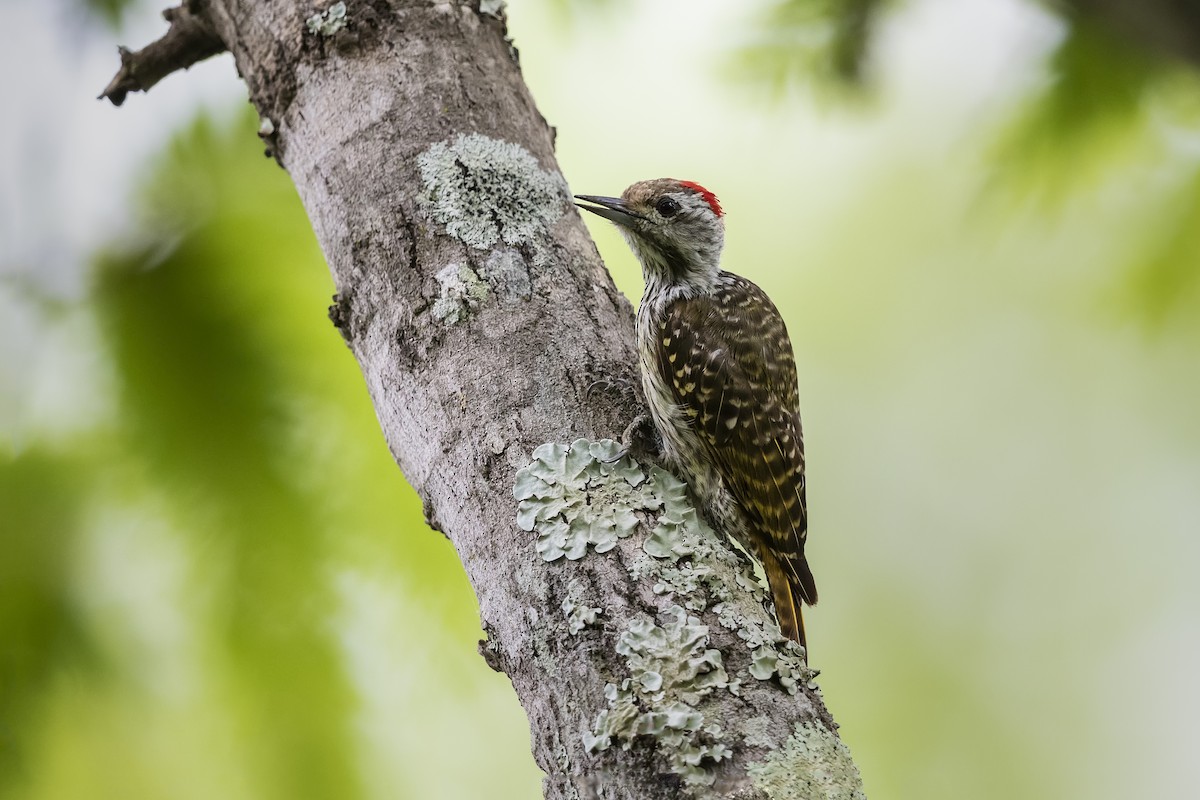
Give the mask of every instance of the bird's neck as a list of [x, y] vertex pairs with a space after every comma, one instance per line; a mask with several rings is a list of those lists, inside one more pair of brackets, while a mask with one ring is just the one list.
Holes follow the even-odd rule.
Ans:
[[724, 276], [728, 274], [718, 270], [708, 270], [701, 272], [690, 272], [683, 275], [683, 280], [678, 274], [668, 273], [648, 268], [643, 262], [643, 271], [645, 285], [640, 306], [656, 314], [662, 312], [676, 301], [713, 295], [717, 292]]
[[718, 262], [719, 253], [713, 255], [712, 262], [700, 261], [685, 257], [677, 252], [665, 252], [661, 250], [635, 246], [634, 250], [641, 264], [645, 282], [644, 299], [667, 300], [695, 297], [713, 293], [720, 273]]
[[641, 264], [646, 285], [645, 297], [663, 294], [674, 296], [691, 297], [712, 292], [720, 272], [719, 264], [724, 240], [720, 235], [704, 241], [680, 240], [650, 241], [635, 233], [623, 231], [628, 242]]

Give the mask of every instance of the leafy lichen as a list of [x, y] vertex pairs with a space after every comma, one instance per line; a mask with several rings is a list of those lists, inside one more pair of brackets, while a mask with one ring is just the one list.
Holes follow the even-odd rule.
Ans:
[[[758, 605], [766, 594], [748, 564], [700, 518], [690, 500], [685, 485], [669, 473], [655, 467], [651, 472], [652, 486], [663, 507], [656, 528], [643, 544], [643, 550], [658, 562], [640, 565], [640, 571], [657, 575], [654, 592], [672, 595], [691, 611], [714, 610], [723, 626], [737, 634], [753, 652], [748, 674], [759, 680], [768, 680], [776, 675], [785, 690], [794, 695], [816, 675], [807, 666], [803, 648], [782, 636], [773, 622], [766, 629], [748, 616], [749, 604]], [[731, 573], [740, 591], [734, 591], [725, 577]]]
[[347, 25], [346, 6], [345, 2], [337, 2], [332, 5], [324, 12], [315, 13], [306, 20], [306, 26], [311, 33], [328, 37], [333, 35]]
[[813, 681], [817, 673], [807, 666], [803, 648], [789, 640], [781, 647], [776, 644], [764, 644], [753, 651], [749, 673], [758, 680], [768, 680], [773, 676], [778, 676], [779, 682], [789, 694], [796, 695], [802, 686], [816, 689]]
[[705, 725], [705, 714], [697, 707], [702, 698], [729, 684], [720, 651], [708, 647], [708, 628], [676, 604], [667, 609], [663, 626], [646, 619], [636, 621], [620, 637], [616, 649], [626, 660], [630, 675], [618, 684], [609, 683], [604, 690], [609, 707], [599, 714], [592, 730], [584, 734], [584, 746], [591, 752], [606, 750], [617, 743], [627, 750], [639, 736], [651, 737], [660, 747], [670, 768], [689, 785], [711, 785], [716, 778], [709, 765], [731, 755], [718, 725]]
[[568, 585], [568, 594], [561, 607], [567, 619], [570, 633], [574, 635], [588, 626], [594, 624], [603, 610], [601, 607], [594, 607], [589, 604], [584, 597], [584, 586], [579, 580], [572, 580]]
[[581, 438], [568, 446], [561, 443], [546, 443], [534, 450], [532, 463], [517, 472], [513, 493], [518, 503], [517, 522], [520, 529], [536, 533], [536, 551], [546, 562], [565, 557], [570, 560], [582, 559], [590, 544], [598, 554], [611, 550], [619, 540], [632, 534], [639, 521], [636, 511], [656, 509], [660, 503], [650, 490], [645, 475], [635, 462], [627, 456], [619, 458], [620, 448], [611, 439], [594, 442]]
[[823, 726], [798, 723], [792, 735], [782, 747], [774, 751], [763, 761], [750, 764], [747, 771], [755, 787], [771, 800], [865, 800], [861, 777], [846, 745]]
[[478, 134], [461, 134], [452, 140], [434, 143], [416, 158], [423, 189], [419, 201], [426, 214], [444, 227], [447, 234], [476, 249], [485, 250], [502, 241], [510, 246], [531, 245], [536, 249], [552, 224], [562, 216], [569, 200], [569, 191], [561, 175], [541, 169], [535, 157], [519, 145]]
[[[670, 767], [691, 787], [710, 785], [714, 779], [712, 764], [729, 756], [725, 735], [717, 725], [706, 724], [701, 700], [719, 688], [738, 695], [743, 680], [728, 676], [721, 651], [708, 647], [709, 628], [687, 612], [709, 611], [745, 644], [749, 665], [740, 674], [763, 681], [777, 678], [781, 688], [794, 695], [817, 674], [807, 667], [803, 648], [783, 637], [774, 623], [760, 623], [765, 592], [748, 563], [699, 516], [682, 481], [656, 466], [646, 472], [609, 440], [594, 442], [580, 438], [571, 444], [547, 443], [534, 450], [532, 462], [517, 472], [513, 495], [518, 502], [517, 525], [535, 533], [535, 551], [546, 561], [582, 559], [590, 546], [602, 554], [633, 533], [641, 520], [653, 526], [632, 569], [636, 577], [654, 580], [654, 592], [672, 599], [663, 624], [644, 619], [633, 623], [620, 637], [615, 650], [625, 658], [629, 676], [605, 686], [606, 705], [582, 739], [590, 752], [604, 751], [617, 744], [626, 749], [640, 737], [652, 738]], [[599, 610], [584, 602], [581, 585], [573, 581], [562, 607], [572, 634], [594, 622]], [[764, 747], [765, 730], [744, 730], [746, 743]]]
[[761, 592], [747, 567], [698, 514], [690, 499], [685, 484], [667, 471], [655, 467], [650, 471], [654, 494], [662, 501], [662, 512], [653, 531], [643, 544], [643, 550], [657, 561], [638, 564], [639, 571], [656, 575], [655, 593], [675, 595], [686, 608], [695, 611], [705, 610], [711, 604], [725, 602], [733, 598], [731, 590], [722, 574], [722, 566], [739, 576], [739, 581], [747, 590]]

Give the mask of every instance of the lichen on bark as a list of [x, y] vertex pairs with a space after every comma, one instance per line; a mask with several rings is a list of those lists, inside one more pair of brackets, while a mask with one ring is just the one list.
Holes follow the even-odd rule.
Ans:
[[[531, 461], [516, 473], [513, 490], [518, 528], [534, 534], [534, 549], [542, 562], [579, 562], [590, 552], [605, 554], [642, 530], [631, 558], [630, 574], [670, 604], [616, 625], [613, 650], [622, 667], [603, 689], [604, 706], [580, 735], [587, 752], [599, 754], [616, 747], [625, 751], [645, 741], [691, 793], [716, 783], [718, 766], [739, 745], [768, 749], [773, 745], [764, 724], [730, 733], [719, 724], [722, 697], [741, 697], [743, 680], [771, 681], [790, 695], [817, 690], [802, 647], [785, 639], [773, 623], [762, 621], [761, 606], [766, 594], [746, 559], [708, 525], [695, 508], [685, 484], [660, 466], [642, 467], [611, 440], [593, 441], [581, 438], [571, 443], [546, 443], [535, 449]], [[571, 577], [562, 606], [570, 636], [596, 621], [600, 609], [582, 601], [583, 583]], [[690, 612], [709, 612], [740, 646], [739, 662], [745, 665], [735, 677], [729, 675], [723, 650], [712, 641], [710, 627]], [[544, 637], [557, 635], [547, 628]]]
[[501, 241], [512, 246], [534, 243], [546, 236], [550, 226], [561, 217], [570, 200], [566, 183], [560, 174], [543, 170], [533, 155], [520, 145], [475, 133], [459, 135], [452, 140], [435, 142], [418, 156], [417, 163], [423, 187], [420, 203], [429, 217], [443, 226], [447, 234], [476, 249], [486, 250]]
[[711, 765], [731, 755], [720, 726], [707, 719], [702, 708], [703, 699], [715, 690], [730, 687], [720, 651], [708, 646], [709, 628], [676, 604], [667, 609], [661, 626], [647, 619], [636, 620], [619, 638], [615, 651], [624, 656], [629, 675], [618, 684], [607, 683], [604, 694], [609, 706], [600, 713], [591, 731], [584, 733], [584, 743], [589, 751], [603, 751], [616, 744], [628, 750], [639, 737], [649, 737], [664, 756], [669, 768], [689, 786], [709, 786], [716, 780]]
[[[389, 449], [424, 502], [427, 518], [453, 542], [479, 602], [488, 665], [507, 673], [530, 722], [533, 757], [546, 774], [545, 797], [656, 800], [679, 797], [682, 777], [669, 763], [704, 769], [711, 795], [759, 798], [745, 765], [767, 757], [766, 741], [783, 742], [798, 719], [833, 730], [833, 721], [806, 682], [791, 696], [778, 681], [750, 678], [751, 653], [773, 635], [751, 579], [716, 549], [711, 559], [690, 540], [691, 519], [671, 513], [676, 478], [647, 465], [588, 465], [596, 474], [570, 493], [593, 500], [571, 508], [577, 519], [591, 503], [624, 510], [591, 513], [583, 545], [565, 538], [536, 551], [534, 530], [514, 525], [514, 485], [532, 444], [585, 438], [589, 462], [610, 461], [613, 445], [591, 453], [593, 444], [623, 429], [639, 410], [635, 401], [587, 391], [597, 376], [636, 375], [632, 306], [614, 286], [577, 214], [554, 160], [554, 132], [538, 112], [515, 62], [500, 3], [347, 3], [346, 26], [331, 36], [310, 32], [304, 21], [329, 4], [302, 0], [201, 0], [178, 8], [175, 18], [194, 22], [190, 39], [176, 23], [163, 45], [128, 54], [107, 95], [115, 102], [160, 78], [132, 81], [154, 54], [175, 53], [174, 69], [228, 48], [260, 117], [272, 121], [263, 141], [293, 180], [336, 283], [336, 321], [361, 369]], [[620, 686], [639, 670], [637, 717], [652, 710], [639, 695], [654, 671], [670, 686], [690, 658], [702, 660], [695, 680], [721, 682], [710, 651], [719, 654], [726, 686], [711, 685], [695, 706], [703, 724], [682, 707], [642, 724], [680, 741], [674, 753], [648, 736], [590, 753], [581, 737], [608, 706], [605, 685]], [[678, 519], [680, 535], [650, 556], [642, 547], [656, 525]], [[532, 511], [533, 525], [567, 519]], [[705, 568], [721, 573], [730, 600]], [[766, 721], [743, 734], [745, 719]]]
[[749, 764], [747, 770], [755, 787], [766, 795], [769, 800], [866, 800], [860, 775], [847, 746], [836, 736], [822, 726], [797, 723], [792, 734], [782, 746], [773, 752], [763, 761]]

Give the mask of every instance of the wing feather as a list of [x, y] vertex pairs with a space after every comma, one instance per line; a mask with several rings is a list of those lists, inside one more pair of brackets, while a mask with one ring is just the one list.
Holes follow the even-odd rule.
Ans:
[[665, 312], [660, 339], [660, 366], [677, 400], [728, 489], [755, 529], [751, 533], [763, 540], [755, 545], [769, 547], [788, 573], [795, 596], [812, 605], [817, 599], [815, 586], [804, 556], [807, 522], [803, 440], [794, 357], [783, 320], [767, 296], [751, 282], [723, 272], [723, 283], [714, 295], [676, 300]]

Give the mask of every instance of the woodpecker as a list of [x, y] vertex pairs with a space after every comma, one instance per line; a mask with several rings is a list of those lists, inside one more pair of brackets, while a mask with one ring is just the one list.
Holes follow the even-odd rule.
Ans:
[[578, 206], [615, 223], [641, 263], [646, 286], [637, 314], [637, 341], [644, 392], [666, 456], [714, 518], [758, 559], [766, 575], [782, 634], [806, 646], [801, 605], [817, 603], [816, 585], [804, 554], [807, 529], [804, 450], [794, 353], [782, 317], [767, 295], [753, 282], [719, 268], [724, 241], [724, 212], [715, 195], [697, 183], [665, 178], [634, 183], [619, 197], [576, 195]]

